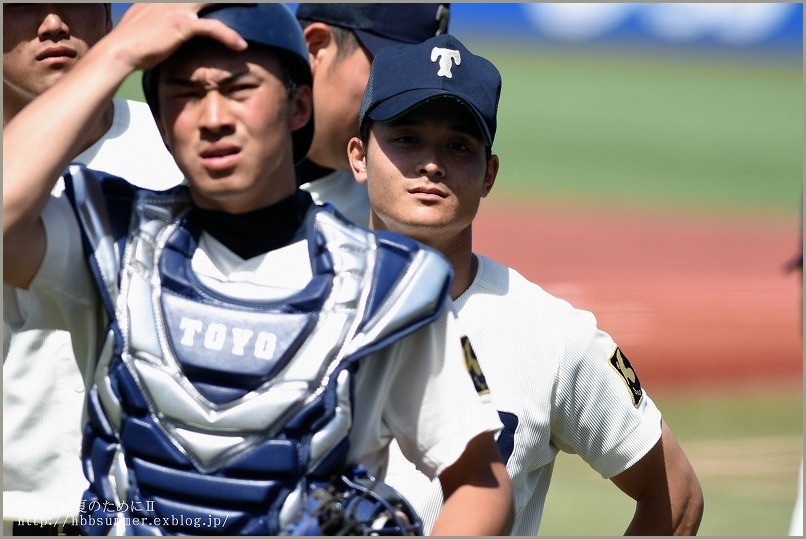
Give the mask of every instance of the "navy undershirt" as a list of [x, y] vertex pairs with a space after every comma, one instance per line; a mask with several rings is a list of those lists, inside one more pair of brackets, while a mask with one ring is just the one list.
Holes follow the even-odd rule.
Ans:
[[296, 193], [272, 205], [242, 214], [233, 214], [221, 211], [194, 208], [189, 217], [199, 226], [243, 259], [249, 259], [289, 244], [300, 227], [308, 210], [313, 204], [311, 197], [308, 193], [298, 190]]

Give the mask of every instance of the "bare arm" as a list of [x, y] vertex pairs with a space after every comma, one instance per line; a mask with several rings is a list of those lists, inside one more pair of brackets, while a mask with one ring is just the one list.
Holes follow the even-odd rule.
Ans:
[[627, 470], [612, 478], [613, 482], [624, 492], [637, 501], [635, 514], [624, 535], [696, 535], [703, 515], [704, 501], [700, 484], [691, 464], [668, 426], [663, 421], [661, 439], [644, 457]]
[[431, 533], [433, 535], [471, 536], [476, 535], [509, 535], [514, 517], [513, 496], [511, 482], [499, 453], [492, 434], [485, 433], [477, 436], [469, 442], [462, 456], [439, 476], [445, 499], [443, 506]]
[[4, 127], [3, 146], [3, 227], [4, 281], [15, 286], [27, 287], [41, 264], [45, 248], [44, 230], [40, 217], [54, 184], [71, 159], [80, 152], [84, 140], [82, 136], [108, 104], [122, 82], [134, 70], [151, 68], [166, 58], [185, 41], [198, 35], [216, 39], [237, 50], [245, 48], [246, 44], [237, 34], [219, 21], [197, 18], [197, 11], [210, 4], [140, 4], [131, 7], [116, 28], [94, 46], [80, 62], [60, 82], [38, 97], [21, 111]]

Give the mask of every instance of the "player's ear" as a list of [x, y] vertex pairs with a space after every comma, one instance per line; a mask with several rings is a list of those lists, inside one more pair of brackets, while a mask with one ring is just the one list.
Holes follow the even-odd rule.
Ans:
[[167, 133], [159, 114], [152, 114], [152, 116], [162, 140], [167, 149], [170, 151], [170, 146], [168, 140]]
[[482, 198], [485, 198], [491, 191], [495, 182], [500, 166], [499, 157], [495, 154], [491, 154], [487, 161], [487, 165], [482, 190]]
[[289, 114], [289, 129], [294, 132], [306, 125], [309, 121], [313, 113], [313, 105], [312, 90], [310, 86], [306, 84], [298, 87], [290, 102], [291, 106]]
[[359, 137], [352, 137], [348, 143], [347, 151], [350, 167], [355, 179], [359, 183], [366, 183], [367, 179], [366, 158], [366, 153], [364, 145]]
[[333, 40], [333, 34], [329, 25], [319, 22], [315, 22], [306, 27], [303, 31], [306, 41], [308, 47], [311, 70], [314, 75], [318, 64], [325, 58], [328, 48]]

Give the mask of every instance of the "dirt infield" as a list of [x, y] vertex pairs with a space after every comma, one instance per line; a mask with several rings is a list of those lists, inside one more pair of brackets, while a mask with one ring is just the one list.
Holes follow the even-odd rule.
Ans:
[[759, 221], [675, 217], [503, 203], [485, 200], [473, 231], [476, 251], [510, 265], [548, 291], [596, 314], [600, 327], [612, 335], [637, 370], [644, 386], [663, 391], [719, 385], [727, 386], [780, 384], [800, 386], [802, 379], [801, 324], [801, 275], [783, 271], [783, 266], [796, 252], [799, 240], [797, 218]]

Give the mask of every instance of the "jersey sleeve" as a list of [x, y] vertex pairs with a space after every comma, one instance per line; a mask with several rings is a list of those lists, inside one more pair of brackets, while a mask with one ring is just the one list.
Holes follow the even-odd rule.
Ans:
[[46, 236], [46, 250], [39, 268], [28, 289], [19, 289], [4, 284], [4, 320], [14, 332], [30, 329], [56, 329], [69, 330], [76, 312], [90, 308], [97, 299], [94, 285], [83, 252], [80, 233], [75, 215], [65, 195], [51, 196], [41, 214]]
[[553, 396], [555, 413], [552, 418], [552, 442], [563, 451], [579, 454], [588, 464], [605, 478], [610, 478], [626, 470], [646, 454], [659, 440], [661, 432], [661, 413], [641, 386], [636, 370], [608, 334], [596, 328], [595, 317], [589, 312], [577, 311], [574, 323], [579, 326], [578, 339], [570, 340], [562, 356], [556, 376]]
[[429, 478], [435, 478], [460, 457], [469, 441], [483, 432], [497, 432], [502, 427], [496, 411], [490, 402], [486, 386], [469, 372], [477, 368], [471, 349], [452, 309], [446, 309], [436, 322], [420, 330], [399, 344], [394, 361], [399, 365], [391, 385], [383, 418], [405, 455]]

